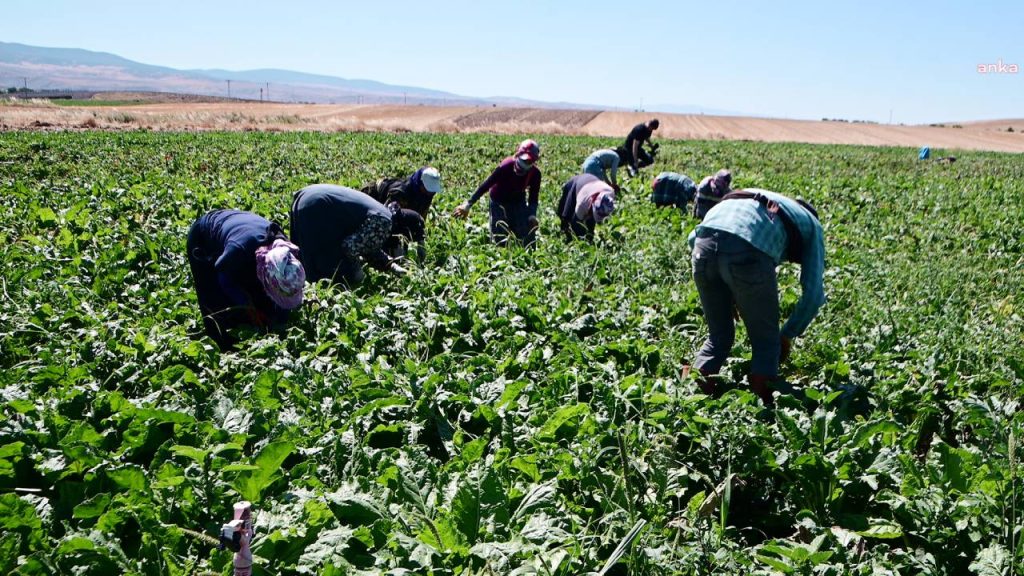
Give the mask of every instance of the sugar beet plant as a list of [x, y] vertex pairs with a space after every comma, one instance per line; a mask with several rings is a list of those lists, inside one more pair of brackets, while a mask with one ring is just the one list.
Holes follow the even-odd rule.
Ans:
[[[910, 150], [836, 146], [666, 141], [659, 165], [698, 177], [728, 165], [740, 186], [757, 186], [806, 197], [820, 206], [828, 248], [828, 305], [799, 344], [786, 374], [806, 397], [783, 396], [771, 413], [742, 388], [710, 400], [678, 372], [692, 357], [705, 331], [684, 241], [694, 222], [676, 210], [655, 210], [646, 200], [646, 181], [626, 180], [618, 213], [599, 229], [597, 245], [563, 244], [552, 213], [559, 187], [589, 152], [610, 140], [543, 136], [542, 240], [534, 251], [495, 248], [486, 241], [483, 209], [464, 222], [446, 217], [519, 138], [488, 135], [5, 133], [0, 138], [0, 407], [0, 572], [22, 574], [225, 574], [231, 557], [208, 542], [237, 499], [254, 502], [256, 574], [608, 575], [613, 574], [1016, 574], [1023, 568], [1018, 463], [1024, 369], [1021, 215], [1024, 211], [1024, 163], [1010, 154], [962, 153], [954, 166], [916, 161]], [[248, 209], [285, 223], [291, 192], [314, 181], [356, 185], [383, 175], [402, 175], [426, 163], [440, 167], [446, 187], [429, 221], [428, 258], [403, 279], [372, 275], [353, 292], [316, 284], [285, 334], [253, 335], [235, 352], [221, 353], [204, 337], [184, 255], [185, 233], [194, 217], [217, 206]], [[742, 330], [726, 373], [739, 381], [750, 359]], [[783, 310], [799, 297], [795, 270], [782, 269]]]

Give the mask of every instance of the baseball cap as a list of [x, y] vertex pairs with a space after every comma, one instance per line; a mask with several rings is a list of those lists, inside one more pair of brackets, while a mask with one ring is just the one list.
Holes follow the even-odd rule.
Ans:
[[420, 178], [423, 185], [427, 192], [434, 194], [441, 192], [442, 188], [439, 171], [433, 167], [427, 167], [422, 170]]

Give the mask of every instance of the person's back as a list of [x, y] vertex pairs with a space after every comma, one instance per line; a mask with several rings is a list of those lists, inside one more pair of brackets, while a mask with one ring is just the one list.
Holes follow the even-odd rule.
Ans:
[[344, 258], [342, 243], [345, 239], [357, 232], [368, 218], [391, 220], [391, 212], [382, 204], [363, 192], [342, 186], [330, 184], [316, 184], [304, 188], [294, 193], [291, 214], [291, 225], [292, 239], [302, 250], [301, 257], [310, 281], [334, 277], [340, 261]]
[[688, 202], [696, 196], [696, 184], [686, 175], [673, 172], [661, 172], [652, 183], [652, 191], [651, 200], [657, 207], [672, 206], [685, 210]]

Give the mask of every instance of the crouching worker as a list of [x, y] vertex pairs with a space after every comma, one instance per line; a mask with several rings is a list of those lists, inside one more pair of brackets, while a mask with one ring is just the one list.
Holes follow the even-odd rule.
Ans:
[[297, 257], [298, 248], [288, 241], [280, 226], [252, 213], [235, 210], [214, 210], [200, 217], [192, 225], [187, 238], [187, 253], [206, 333], [223, 349], [230, 348], [237, 341], [228, 331], [241, 326], [249, 326], [259, 329], [277, 328], [285, 323], [291, 310], [301, 306], [306, 272]]
[[609, 217], [615, 211], [615, 193], [610, 184], [591, 174], [582, 174], [573, 177], [563, 185], [557, 210], [561, 223], [561, 229], [567, 240], [582, 239], [593, 242], [595, 226]]
[[413, 210], [425, 220], [435, 196], [442, 191], [440, 172], [434, 167], [422, 167], [405, 179], [391, 178], [381, 178], [374, 183], [363, 187], [362, 191], [386, 206], [395, 203], [399, 208]]
[[[707, 213], [703, 221], [690, 236], [693, 274], [709, 334], [694, 363], [701, 376], [699, 383], [705, 394], [716, 394], [716, 387], [710, 378], [719, 372], [732, 348], [735, 336], [734, 307], [746, 328], [752, 350], [752, 363], [748, 381], [753, 392], [768, 406], [773, 405], [771, 383], [778, 379], [780, 363], [788, 359], [793, 339], [803, 334], [825, 301], [823, 280], [824, 260], [823, 232], [815, 211], [809, 204], [769, 191], [748, 188], [728, 194]], [[779, 299], [776, 267], [785, 261], [797, 263], [800, 267], [801, 296], [788, 320], [780, 329]]]
[[583, 174], [591, 174], [607, 182], [616, 192], [620, 191], [617, 182], [617, 171], [620, 165], [621, 159], [617, 151], [613, 149], [602, 149], [594, 152], [587, 157], [583, 163], [581, 168]]
[[661, 172], [652, 182], [652, 193], [651, 200], [657, 207], [674, 206], [685, 212], [688, 202], [695, 198], [697, 190], [695, 183], [688, 176], [672, 172]]
[[333, 282], [342, 282], [351, 287], [359, 284], [364, 279], [363, 261], [379, 270], [402, 275], [406, 271], [386, 254], [384, 248], [393, 233], [405, 234], [417, 220], [422, 230], [422, 217], [410, 210], [399, 210], [397, 219], [392, 211], [369, 196], [357, 190], [330, 184], [317, 184], [301, 189], [294, 194], [290, 217], [293, 241], [301, 248], [301, 256], [308, 278], [311, 282], [326, 278]]
[[524, 246], [531, 246], [535, 242], [536, 232], [539, 225], [537, 217], [538, 200], [541, 181], [541, 172], [535, 164], [540, 154], [539, 144], [532, 140], [525, 140], [518, 147], [514, 155], [503, 160], [477, 189], [468, 200], [455, 209], [453, 216], [466, 219], [473, 204], [480, 199], [485, 192], [489, 193], [490, 203], [490, 232], [492, 241], [499, 245], [506, 245], [511, 232]]

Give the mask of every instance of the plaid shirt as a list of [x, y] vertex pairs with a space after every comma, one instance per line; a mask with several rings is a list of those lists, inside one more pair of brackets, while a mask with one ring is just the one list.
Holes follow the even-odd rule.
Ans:
[[662, 172], [656, 178], [657, 183], [654, 187], [651, 197], [651, 201], [659, 206], [674, 205], [685, 211], [688, 201], [694, 198], [697, 190], [693, 180], [685, 175], [672, 172]]
[[[803, 249], [800, 278], [802, 292], [794, 310], [782, 328], [782, 335], [791, 338], [799, 337], [810, 324], [825, 301], [823, 277], [825, 263], [824, 236], [820, 223], [806, 210], [795, 201], [778, 193], [757, 189], [747, 188], [749, 192], [760, 193], [777, 202], [790, 218], [801, 234]], [[688, 240], [692, 250], [696, 238], [703, 230], [714, 230], [727, 232], [744, 239], [757, 249], [771, 256], [777, 264], [781, 264], [787, 244], [786, 230], [780, 218], [771, 216], [759, 202], [753, 199], [736, 199], [719, 203], [710, 210], [701, 224], [692, 231]]]

